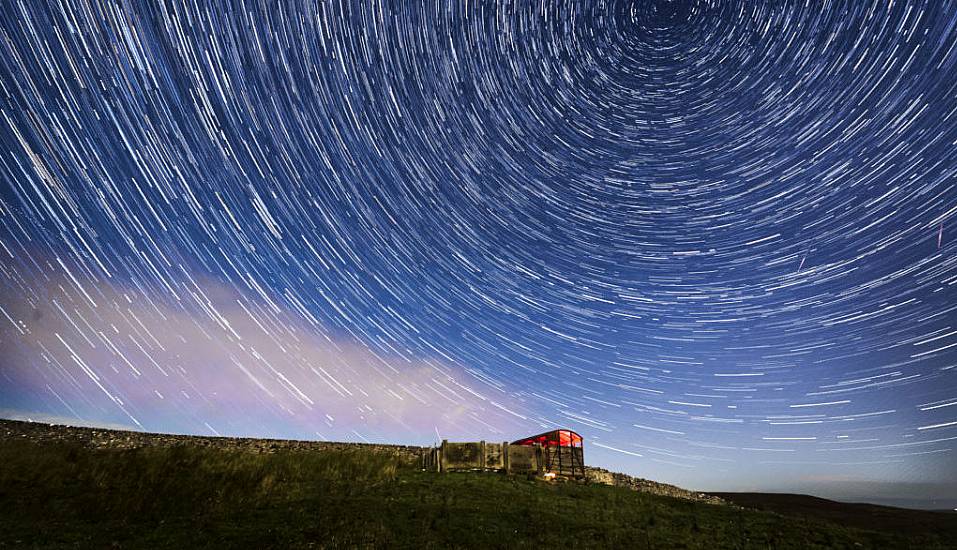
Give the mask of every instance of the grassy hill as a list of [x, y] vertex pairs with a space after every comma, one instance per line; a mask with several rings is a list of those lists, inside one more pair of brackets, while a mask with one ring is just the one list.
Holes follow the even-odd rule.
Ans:
[[292, 448], [263, 452], [185, 444], [134, 448], [97, 448], [71, 440], [39, 441], [8, 435], [0, 440], [0, 547], [80, 548], [307, 547], [386, 547], [413, 548], [557, 546], [563, 548], [954, 548], [953, 532], [859, 529], [832, 522], [658, 496], [610, 486], [544, 482], [489, 473], [436, 474], [418, 471], [402, 456], [361, 447], [316, 451]]
[[806, 495], [777, 493], [712, 493], [730, 502], [752, 509], [772, 511], [784, 515], [796, 517], [808, 516], [826, 520], [847, 526], [865, 529], [890, 530], [917, 538], [928, 532], [936, 532], [947, 535], [953, 546], [957, 548], [957, 516], [949, 511], [929, 511], [906, 509], [862, 503], [843, 503]]

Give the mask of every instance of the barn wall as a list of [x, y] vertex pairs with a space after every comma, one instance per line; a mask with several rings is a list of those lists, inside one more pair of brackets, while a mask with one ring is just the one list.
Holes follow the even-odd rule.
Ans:
[[443, 442], [443, 469], [448, 470], [477, 469], [483, 467], [483, 442], [475, 442], [457, 443]]
[[503, 443], [485, 443], [485, 468], [493, 470], [503, 470], [505, 467], [505, 459], [504, 450], [507, 445]]
[[525, 474], [540, 474], [544, 473], [544, 465], [543, 448], [539, 446], [508, 445], [508, 463], [509, 461], [508, 473]]
[[543, 448], [538, 446], [511, 445], [506, 442], [499, 443], [479, 442], [453, 442], [443, 441], [441, 446], [425, 450], [422, 457], [422, 467], [427, 470], [436, 471], [488, 470], [519, 474], [531, 474], [540, 475], [544, 473], [545, 457]]

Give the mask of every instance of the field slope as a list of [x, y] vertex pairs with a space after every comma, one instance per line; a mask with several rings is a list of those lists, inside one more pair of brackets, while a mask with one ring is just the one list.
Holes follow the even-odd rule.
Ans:
[[127, 449], [99, 448], [67, 440], [39, 441], [8, 436], [0, 440], [0, 547], [77, 548], [147, 548], [248, 547], [252, 548], [347, 547], [446, 548], [453, 547], [539, 547], [544, 543], [563, 548], [953, 548], [951, 532], [860, 529], [809, 517], [789, 517], [770, 512], [688, 501], [600, 485], [555, 484], [488, 473], [437, 474], [418, 471], [400, 457], [366, 448], [314, 451], [290, 448], [263, 453], [188, 444]]

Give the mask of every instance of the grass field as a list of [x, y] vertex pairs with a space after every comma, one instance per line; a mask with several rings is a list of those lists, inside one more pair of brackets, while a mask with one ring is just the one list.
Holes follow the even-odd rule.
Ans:
[[914, 537], [920, 537], [923, 533], [936, 532], [943, 539], [952, 541], [951, 545], [957, 549], [957, 514], [942, 511], [934, 512], [899, 508], [862, 503], [842, 503], [806, 495], [765, 493], [713, 493], [717, 496], [744, 507], [775, 512], [785, 515], [797, 517], [810, 516], [851, 527], [867, 529], [889, 530]]
[[413, 548], [488, 547], [540, 547], [544, 544], [562, 548], [954, 548], [949, 533], [864, 530], [812, 519], [786, 517], [773, 513], [697, 503], [598, 485], [554, 484], [490, 473], [436, 474], [416, 471], [393, 457], [364, 450], [319, 452], [289, 450], [266, 454], [195, 447], [149, 447], [129, 450], [92, 449], [77, 444], [0, 440], [0, 547], [80, 548], [309, 547], [384, 547]]

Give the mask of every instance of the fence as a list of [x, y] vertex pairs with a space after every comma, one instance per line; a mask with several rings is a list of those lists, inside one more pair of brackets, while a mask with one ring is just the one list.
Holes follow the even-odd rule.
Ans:
[[[580, 447], [574, 449], [569, 447], [551, 449], [538, 445], [512, 445], [507, 442], [493, 443], [484, 441], [474, 442], [450, 442], [443, 440], [440, 446], [423, 450], [421, 466], [424, 470], [440, 472], [471, 470], [483, 470], [500, 471], [510, 474], [530, 474], [542, 476], [547, 473], [572, 477], [584, 477], [584, 466]], [[556, 453], [568, 456], [562, 460]]]

